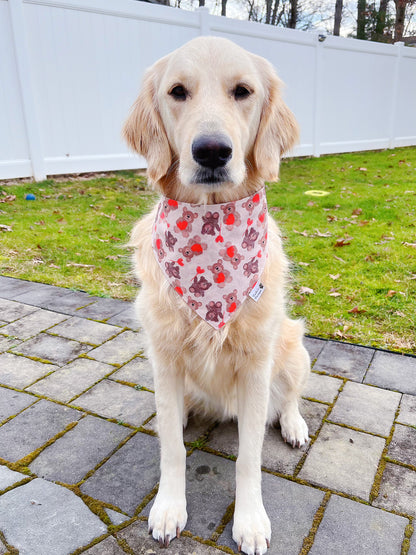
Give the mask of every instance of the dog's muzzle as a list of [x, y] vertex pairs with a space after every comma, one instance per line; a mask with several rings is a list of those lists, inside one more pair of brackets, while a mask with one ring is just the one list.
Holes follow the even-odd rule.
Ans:
[[194, 160], [200, 166], [193, 179], [194, 183], [211, 184], [215, 184], [228, 181], [229, 177], [228, 171], [224, 168], [232, 157], [232, 145], [230, 139], [222, 135], [203, 135], [196, 138], [192, 144], [192, 155]]

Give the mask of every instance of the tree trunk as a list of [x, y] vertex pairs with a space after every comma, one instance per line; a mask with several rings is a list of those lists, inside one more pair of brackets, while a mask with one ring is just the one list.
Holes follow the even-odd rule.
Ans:
[[389, 0], [380, 0], [379, 10], [378, 10], [376, 18], [376, 23], [374, 35], [372, 40], [379, 41], [383, 41], [384, 32], [386, 23], [387, 7]]
[[404, 29], [405, 15], [407, 0], [395, 0], [396, 11], [395, 32], [395, 36], [394, 38], [395, 42], [402, 40], [403, 34]]
[[271, 24], [274, 25], [276, 24], [277, 12], [279, 6], [280, 0], [274, 0], [274, 3], [272, 17]]
[[366, 0], [358, 0], [357, 5], [357, 39], [365, 40], [367, 38], [365, 29], [366, 25]]
[[205, 0], [199, 0], [199, 7], [204, 7], [205, 5]]
[[266, 13], [265, 22], [266, 24], [270, 24], [271, 22], [272, 4], [273, 0], [266, 0]]
[[297, 28], [296, 27], [298, 16], [298, 0], [290, 0], [290, 11], [288, 23], [288, 27], [293, 29]]
[[334, 28], [333, 33], [335, 36], [339, 36], [340, 32], [340, 28], [342, 15], [343, 4], [343, 0], [336, 0], [335, 7], [334, 24]]
[[221, 0], [221, 16], [226, 16], [226, 8], [227, 0]]

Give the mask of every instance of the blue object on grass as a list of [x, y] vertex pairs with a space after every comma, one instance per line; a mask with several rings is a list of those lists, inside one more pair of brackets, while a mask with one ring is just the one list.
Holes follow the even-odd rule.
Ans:
[[34, 194], [29, 193], [25, 195], [25, 199], [28, 200], [36, 200], [36, 198]]

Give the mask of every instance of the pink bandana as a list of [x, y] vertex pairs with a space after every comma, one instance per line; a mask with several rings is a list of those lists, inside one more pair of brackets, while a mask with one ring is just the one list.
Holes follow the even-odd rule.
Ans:
[[163, 197], [158, 206], [153, 235], [153, 249], [161, 269], [174, 289], [199, 316], [216, 329], [221, 328], [232, 316], [252, 291], [264, 270], [267, 254], [267, 204], [265, 188], [241, 200], [222, 204], [206, 205], [195, 205], [170, 199]]

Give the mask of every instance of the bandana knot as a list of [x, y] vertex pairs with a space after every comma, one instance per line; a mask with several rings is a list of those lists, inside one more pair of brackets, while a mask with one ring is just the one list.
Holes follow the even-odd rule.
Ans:
[[233, 202], [210, 205], [197, 205], [178, 201], [164, 197], [159, 201], [153, 232], [153, 249], [159, 265], [170, 284], [192, 310], [213, 327], [218, 330], [230, 319], [245, 300], [259, 280], [264, 269], [267, 256], [267, 204], [265, 188], [250, 196]]

